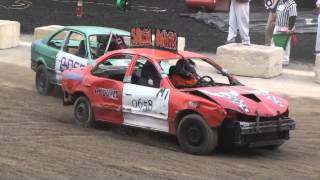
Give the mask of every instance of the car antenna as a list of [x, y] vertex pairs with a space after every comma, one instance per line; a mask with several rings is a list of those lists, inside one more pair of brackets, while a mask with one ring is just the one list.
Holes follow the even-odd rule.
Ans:
[[110, 45], [111, 44], [112, 36], [113, 38], [113, 34], [111, 31], [110, 35], [109, 40], [104, 53], [107, 53]]

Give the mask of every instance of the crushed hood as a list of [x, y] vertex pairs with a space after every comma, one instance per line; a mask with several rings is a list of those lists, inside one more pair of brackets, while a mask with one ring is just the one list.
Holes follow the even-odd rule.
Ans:
[[213, 100], [226, 109], [234, 110], [244, 114], [253, 116], [257, 115], [257, 112], [260, 116], [267, 117], [271, 117], [286, 112], [288, 108], [288, 102], [282, 98], [278, 96], [272, 94], [266, 91], [253, 89], [243, 86], [222, 86], [220, 87], [206, 87], [194, 89], [191, 91], [196, 91], [207, 96]]

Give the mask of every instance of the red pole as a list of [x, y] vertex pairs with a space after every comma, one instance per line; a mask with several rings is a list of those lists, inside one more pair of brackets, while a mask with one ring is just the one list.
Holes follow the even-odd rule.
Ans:
[[186, 4], [188, 8], [205, 8], [206, 10], [213, 11], [215, 7], [217, 2], [215, 1], [217, 0], [185, 0]]
[[83, 0], [78, 0], [77, 5], [76, 13], [77, 17], [82, 17], [83, 15]]

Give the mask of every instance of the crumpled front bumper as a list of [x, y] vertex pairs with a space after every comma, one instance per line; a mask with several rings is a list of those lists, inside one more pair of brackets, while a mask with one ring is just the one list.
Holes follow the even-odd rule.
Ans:
[[268, 121], [259, 122], [261, 121], [249, 122], [229, 121], [224, 124], [222, 131], [221, 129], [222, 134], [226, 140], [232, 143], [237, 146], [258, 147], [277, 145], [280, 145], [290, 138], [289, 133], [290, 130], [295, 130], [296, 124], [294, 120], [290, 118], [286, 117], [280, 117], [276, 120]]
[[284, 131], [294, 130], [296, 126], [295, 122], [293, 119], [286, 117], [284, 118], [279, 118], [279, 119], [275, 121], [255, 122], [239, 122], [241, 133], [243, 135], [248, 134], [267, 133], [275, 132]]

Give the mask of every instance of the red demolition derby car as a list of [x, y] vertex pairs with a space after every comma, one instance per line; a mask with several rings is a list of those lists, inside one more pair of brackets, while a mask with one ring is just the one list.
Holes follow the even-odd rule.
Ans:
[[[243, 85], [208, 57], [196, 53], [185, 51], [171, 51], [147, 48], [133, 48], [131, 49], [123, 49], [110, 52], [98, 59], [96, 65], [90, 65], [86, 67], [65, 70], [62, 75], [62, 87], [64, 94], [63, 101], [65, 105], [74, 104], [74, 114], [77, 123], [83, 126], [89, 126], [96, 121], [108, 122], [164, 132], [177, 136], [178, 142], [184, 151], [194, 154], [208, 154], [216, 148], [218, 142], [222, 144], [230, 144], [239, 146], [256, 147], [277, 148], [285, 141], [289, 139], [289, 131], [295, 129], [295, 121], [289, 117], [288, 102], [282, 98], [265, 91], [252, 89]], [[198, 76], [196, 84], [189, 87], [175, 87], [170, 79], [175, 72], [176, 63], [180, 59], [187, 59], [192, 61]]]

